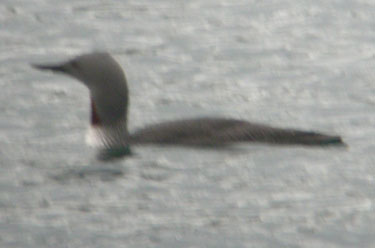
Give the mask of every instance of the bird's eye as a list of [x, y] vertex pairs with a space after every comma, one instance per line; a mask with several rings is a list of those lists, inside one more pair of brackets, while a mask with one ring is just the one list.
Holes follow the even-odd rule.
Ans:
[[70, 63], [73, 68], [78, 69], [80, 66], [78, 62], [77, 61], [73, 61]]

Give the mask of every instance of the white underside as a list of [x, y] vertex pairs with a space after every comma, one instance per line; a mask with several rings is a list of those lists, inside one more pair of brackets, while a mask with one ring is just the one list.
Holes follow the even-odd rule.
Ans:
[[100, 128], [91, 126], [89, 126], [87, 130], [85, 140], [87, 145], [98, 148], [99, 147], [103, 147], [104, 145], [103, 141], [100, 137]]

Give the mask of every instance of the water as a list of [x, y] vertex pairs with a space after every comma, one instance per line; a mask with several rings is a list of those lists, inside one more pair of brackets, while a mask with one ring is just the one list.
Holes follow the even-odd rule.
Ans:
[[[373, 16], [375, 5], [371, 0], [355, 1], [212, 1], [150, 1], [52, 1], [3, 0], [0, 9], [0, 110], [0, 247], [258, 247], [375, 247], [374, 181], [375, 169], [375, 89], [374, 85], [375, 23]], [[29, 67], [30, 62], [58, 61], [92, 50], [108, 50], [125, 69], [131, 93], [130, 129], [165, 120], [197, 116], [225, 116], [250, 120], [286, 127], [295, 127], [342, 135], [349, 147], [345, 149], [240, 145], [221, 150], [150, 146], [133, 148], [135, 155], [126, 159], [108, 163], [97, 161], [93, 149], [85, 145], [84, 139], [89, 115], [87, 90], [77, 82], [66, 77], [38, 72]]]

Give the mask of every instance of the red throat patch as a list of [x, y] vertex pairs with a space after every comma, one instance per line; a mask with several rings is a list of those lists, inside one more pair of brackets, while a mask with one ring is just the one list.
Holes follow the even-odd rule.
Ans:
[[99, 126], [101, 123], [99, 117], [97, 113], [95, 104], [92, 98], [91, 99], [91, 125], [94, 126]]

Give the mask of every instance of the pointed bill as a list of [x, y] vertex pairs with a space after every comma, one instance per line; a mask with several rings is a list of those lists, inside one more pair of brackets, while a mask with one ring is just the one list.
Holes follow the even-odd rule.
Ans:
[[40, 70], [49, 70], [55, 72], [66, 72], [66, 67], [65, 65], [67, 64], [53, 65], [45, 65], [35, 64], [31, 64], [32, 67]]

